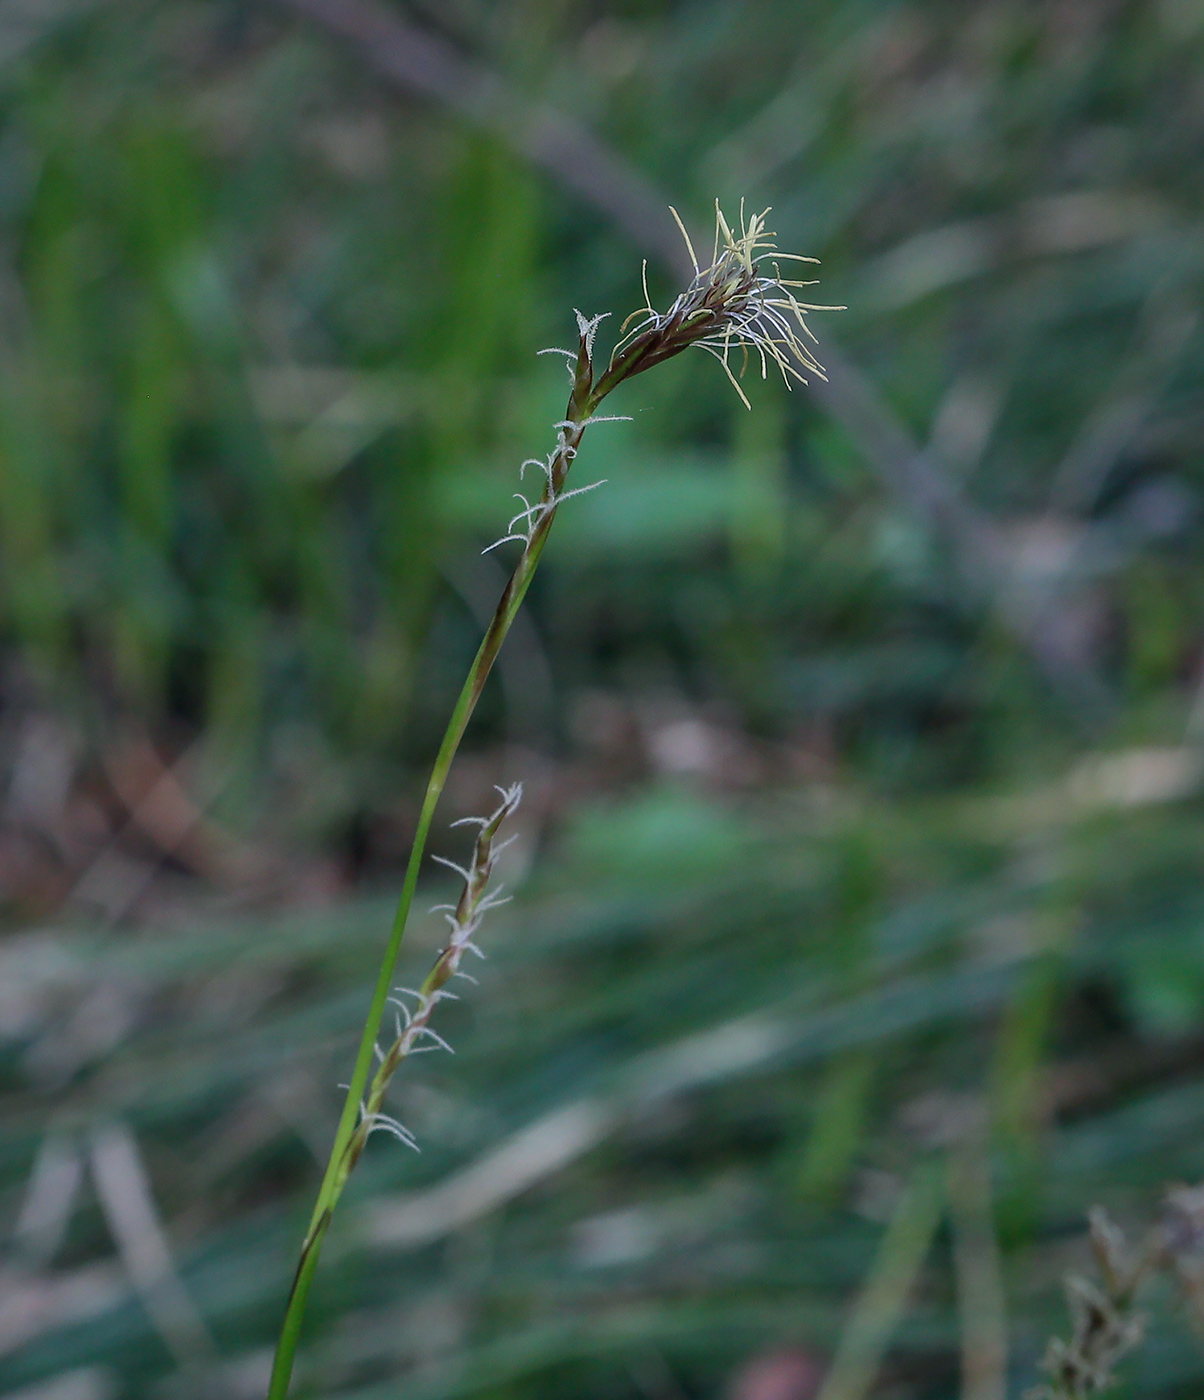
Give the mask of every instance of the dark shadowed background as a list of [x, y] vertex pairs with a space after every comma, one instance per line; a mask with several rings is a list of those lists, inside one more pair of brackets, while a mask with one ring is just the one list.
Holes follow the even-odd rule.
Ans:
[[[392, 1099], [423, 1151], [375, 1138], [332, 1232], [312, 1306], [297, 1395], [366, 1400], [1004, 1400], [1032, 1386], [1047, 1337], [1068, 1327], [1058, 1279], [1086, 1262], [1085, 1211], [1102, 1202], [1134, 1233], [1156, 1218], [1165, 1185], [1204, 1177], [1204, 341], [1204, 4], [1199, 0], [504, 0], [0, 0], [0, 1394], [31, 1400], [257, 1400], [438, 735], [506, 573], [505, 529], [521, 459], [547, 450], [566, 392], [560, 360], [535, 354], [574, 336], [573, 311], [626, 313], [673, 297], [688, 262], [667, 206], [707, 231], [715, 199], [771, 213], [781, 247], [820, 258], [815, 327], [829, 379], [791, 393], [749, 371], [747, 412], [711, 360], [691, 353], [622, 389], [623, 423], [592, 430], [574, 474], [607, 485], [568, 504], [447, 790], [435, 850], [462, 856], [455, 818], [488, 809], [496, 781], [528, 787], [505, 878], [518, 897], [480, 935], [490, 959], [440, 1026], [457, 1051], [408, 1064]], [[1146, 1300], [1150, 1336], [1116, 1394], [1186, 1400], [1204, 1384], [1191, 1306], [1159, 1283]], [[440, 934], [423, 914], [404, 951], [403, 982], [422, 976]]]

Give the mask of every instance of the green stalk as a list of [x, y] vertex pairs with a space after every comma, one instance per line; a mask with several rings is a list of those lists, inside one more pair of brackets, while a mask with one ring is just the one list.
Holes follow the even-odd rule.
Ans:
[[494, 663], [536, 571], [557, 507], [556, 502], [585, 432], [585, 423], [604, 395], [593, 389], [591, 346], [583, 330], [564, 428], [552, 457], [550, 477], [540, 501], [546, 508], [535, 524], [474, 659], [447, 726], [425, 792], [399, 902], [372, 997], [342, 1113], [301, 1252], [277, 1347], [266, 1400], [286, 1400], [310, 1287], [332, 1215], [368, 1138], [360, 1120], [360, 1107], [372, 1068], [375, 1047], [386, 1007], [434, 813], [456, 753]]
[[716, 255], [662, 315], [645, 306], [640, 324], [620, 340], [596, 381], [591, 347], [601, 316], [591, 321], [577, 313], [579, 339], [566, 418], [559, 426], [557, 444], [547, 462], [544, 488], [537, 506], [525, 514], [524, 548], [483, 639], [449, 721], [426, 790], [397, 911], [379, 973], [338, 1128], [303, 1245], [278, 1344], [267, 1400], [286, 1400], [310, 1285], [334, 1210], [367, 1141], [397, 1059], [385, 1056], [360, 1116], [382, 1022], [434, 812], [459, 745], [491, 669], [535, 573], [560, 500], [565, 481], [588, 424], [603, 399], [621, 383], [697, 344], [716, 355], [744, 402], [748, 403], [727, 363], [730, 348], [756, 351], [764, 371], [772, 361], [784, 376], [803, 380], [793, 362], [820, 369], [785, 318], [792, 315], [802, 331], [804, 311], [789, 288], [799, 284], [765, 276], [759, 260], [774, 250], [761, 214], [742, 224], [737, 238], [717, 209]]

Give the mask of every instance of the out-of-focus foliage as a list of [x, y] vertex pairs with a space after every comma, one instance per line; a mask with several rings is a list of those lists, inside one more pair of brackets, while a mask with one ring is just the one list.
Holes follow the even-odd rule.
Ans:
[[[1059, 1268], [1077, 1259], [1086, 1204], [1104, 1199], [1124, 1219], [1149, 1215], [1163, 1181], [1204, 1172], [1197, 812], [1138, 800], [1114, 761], [1027, 794], [937, 804], [890, 802], [819, 787], [734, 820], [723, 804], [672, 787], [582, 816], [555, 863], [489, 931], [481, 981], [442, 1024], [458, 1054], [419, 1062], [396, 1090], [396, 1110], [423, 1143], [421, 1156], [375, 1141], [333, 1236], [306, 1371], [312, 1393], [373, 1398], [406, 1386], [431, 1399], [476, 1394], [639, 1394], [654, 1382], [708, 1394], [750, 1351], [789, 1343], [820, 1359], [834, 1347], [845, 1300], [873, 1269], [881, 1228], [909, 1178], [955, 1168], [965, 1127], [986, 1106], [994, 1116], [995, 1213], [1011, 1312], [1013, 1383], [1026, 1383], [1058, 1312], [1048, 1306]], [[258, 923], [148, 931], [116, 942], [65, 930], [14, 937], [4, 953], [4, 1026], [10, 1048], [3, 1169], [11, 1199], [26, 1201], [7, 1280], [2, 1383], [11, 1388], [66, 1369], [98, 1377], [82, 1394], [258, 1395], [304, 1209], [336, 1108], [330, 1091], [356, 1029], [388, 904], [379, 903]], [[887, 1373], [899, 1394], [955, 1394], [959, 1286], [940, 1238], [896, 1335]], [[138, 1212], [101, 1190], [106, 1156], [142, 1162], [170, 1234], [184, 1302], [152, 1264], [131, 1286], [113, 1253], [137, 1254]], [[1189, 1395], [1204, 1369], [1179, 1312], [1165, 1300], [1137, 1367], [1137, 1395]], [[434, 919], [417, 926], [401, 977], [412, 983], [439, 937]]]
[[[503, 773], [530, 779], [522, 898], [486, 935], [499, 953], [447, 1024], [458, 1058], [415, 1062], [397, 1096], [423, 1155], [374, 1141], [318, 1285], [304, 1386], [334, 1396], [711, 1396], [751, 1357], [787, 1348], [796, 1388], [738, 1400], [802, 1400], [867, 1278], [872, 1316], [846, 1334], [842, 1365], [899, 1397], [958, 1395], [959, 1351], [991, 1357], [995, 1262], [1007, 1294], [1011, 1394], [1029, 1385], [1091, 1202], [1148, 1220], [1164, 1181], [1204, 1176], [1201, 610], [1201, 203], [1204, 198], [1204, 9], [1192, 1], [1022, 3], [460, 3], [395, 9], [488, 68], [527, 102], [592, 128], [699, 224], [715, 198], [773, 207], [780, 244], [821, 258], [817, 334], [847, 353], [926, 452], [958, 509], [934, 510], [865, 415], [755, 381], [747, 414], [709, 361], [685, 358], [624, 390], [630, 422], [593, 430], [575, 472], [608, 485], [568, 504], [449, 798], [459, 816]], [[7, 780], [0, 863], [12, 931], [0, 952], [5, 1117], [0, 1168], [13, 1247], [0, 1282], [0, 1391], [54, 1382], [40, 1400], [258, 1395], [388, 903], [262, 916], [255, 908], [389, 877], [408, 834], [411, 795], [503, 577], [502, 534], [519, 460], [546, 447], [563, 402], [562, 369], [534, 352], [572, 335], [572, 306], [624, 315], [639, 303], [642, 245], [511, 146], [515, 126], [465, 125], [456, 97], [393, 87], [322, 24], [342, 6], [142, 0], [107, 5], [31, 2], [0, 9], [0, 754]], [[1180, 1304], [1155, 1292], [1151, 1340], [1127, 1368], [1134, 1396], [1195, 1395], [1204, 1369]], [[415, 930], [409, 974], [436, 946], [434, 924]], [[675, 288], [654, 262], [648, 284], [662, 304]]]

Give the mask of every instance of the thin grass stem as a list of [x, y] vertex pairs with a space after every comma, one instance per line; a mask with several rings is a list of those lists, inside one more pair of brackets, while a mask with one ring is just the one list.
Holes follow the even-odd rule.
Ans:
[[[721, 345], [724, 368], [729, 344], [750, 345], [769, 355], [784, 373], [798, 377], [791, 360], [819, 369], [781, 315], [783, 283], [759, 275], [758, 258], [774, 250], [761, 215], [742, 225], [737, 238], [717, 211], [724, 242], [711, 268], [697, 272], [694, 281], [663, 316], [648, 308], [645, 321], [616, 345], [602, 374], [595, 378], [593, 343], [603, 316], [587, 319], [577, 311], [578, 349], [566, 352], [572, 386], [564, 419], [555, 425], [557, 440], [545, 463], [534, 459], [545, 477], [539, 499], [512, 519], [506, 538], [522, 542], [523, 549], [482, 640], [451, 715], [428, 781], [399, 901], [370, 1004], [337, 1130], [302, 1247], [274, 1359], [267, 1400], [287, 1399], [311, 1283], [335, 1208], [374, 1128], [381, 1127], [413, 1145], [407, 1131], [381, 1111], [385, 1092], [399, 1061], [413, 1049], [414, 1030], [441, 1044], [425, 1024], [444, 981], [454, 971], [445, 948], [418, 994], [420, 1009], [386, 1056], [378, 1049], [378, 1035], [391, 998], [396, 967], [434, 814], [457, 751], [495, 661], [534, 576], [560, 502], [592, 487], [565, 491], [565, 482], [588, 425], [605, 396], [624, 381], [696, 344], [713, 352]], [[492, 839], [497, 823], [516, 803], [518, 789], [513, 789], [482, 829]], [[468, 872], [463, 872], [477, 914], [489, 906]], [[805, 330], [800, 307], [791, 303], [800, 328]]]

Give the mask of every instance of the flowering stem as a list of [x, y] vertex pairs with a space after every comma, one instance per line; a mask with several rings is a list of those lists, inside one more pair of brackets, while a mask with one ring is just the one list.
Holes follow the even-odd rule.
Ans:
[[[522, 540], [523, 548], [470, 669], [446, 729], [426, 789], [397, 910], [373, 994], [340, 1120], [301, 1252], [275, 1356], [267, 1400], [286, 1400], [311, 1282], [333, 1213], [374, 1126], [401, 1128], [380, 1113], [389, 1080], [417, 1034], [428, 1034], [427, 1021], [444, 983], [455, 973], [462, 942], [444, 949], [418, 995], [418, 1007], [370, 1081], [380, 1031], [432, 821], [455, 754], [502, 645], [533, 578], [560, 502], [573, 494], [563, 489], [586, 429], [604, 398], [619, 384], [696, 344], [715, 355], [744, 399], [727, 362], [731, 347], [757, 353], [764, 373], [770, 361], [788, 378], [802, 379], [794, 365], [819, 368], [789, 323], [790, 316], [804, 332], [803, 307], [790, 289], [804, 284], [764, 275], [759, 260], [774, 249], [761, 214], [741, 223], [737, 238], [717, 209], [716, 257], [707, 269], [697, 269], [693, 282], [662, 315], [646, 304], [637, 327], [622, 337], [596, 379], [592, 343], [601, 317], [589, 321], [578, 312], [579, 343], [576, 353], [568, 352], [572, 390], [553, 452], [537, 464], [545, 477], [540, 498], [510, 522], [526, 521], [525, 528], [505, 538]], [[497, 826], [518, 800], [512, 789], [479, 834], [475, 861], [453, 927], [463, 912], [481, 911]]]

